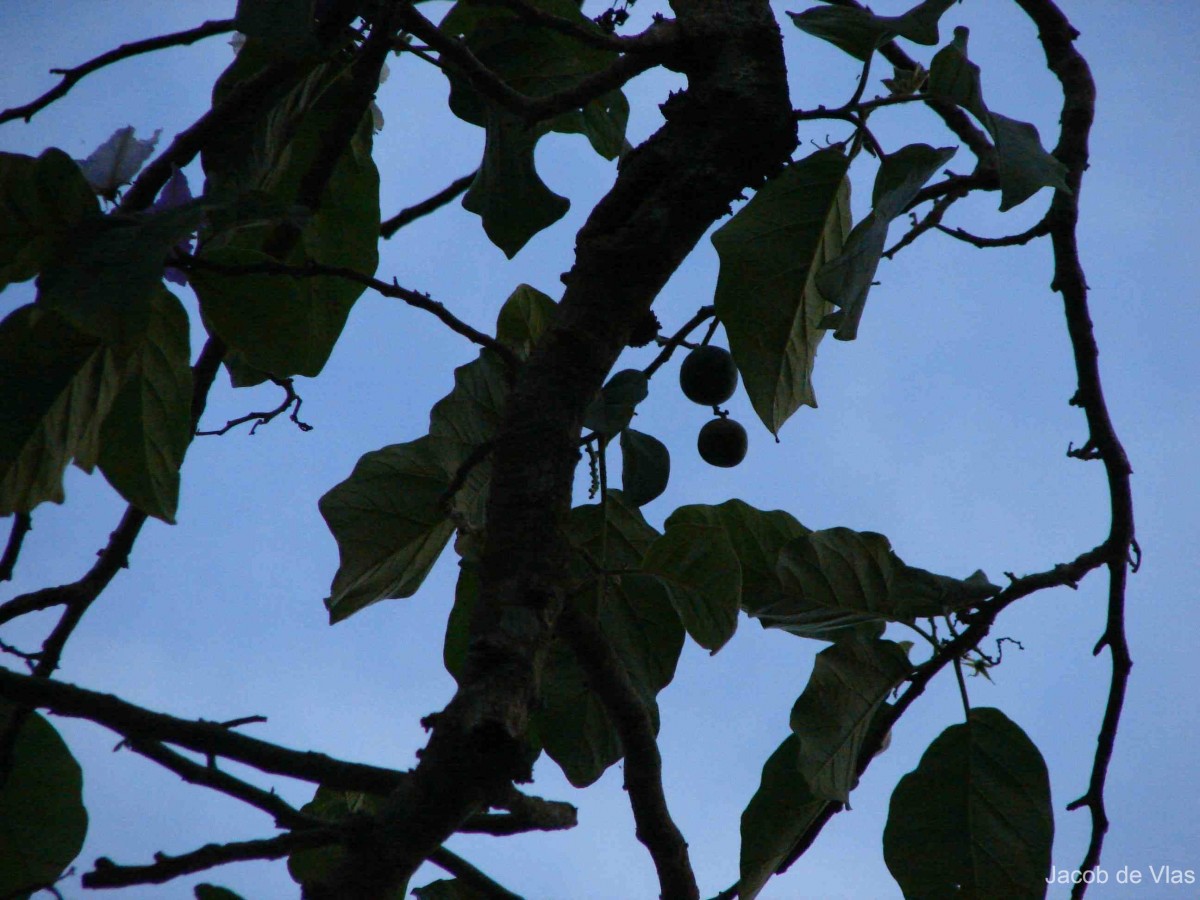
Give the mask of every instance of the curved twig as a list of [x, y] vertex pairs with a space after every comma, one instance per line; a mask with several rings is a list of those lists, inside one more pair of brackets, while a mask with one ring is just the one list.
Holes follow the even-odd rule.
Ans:
[[381, 223], [380, 233], [383, 238], [390, 238], [399, 230], [417, 219], [438, 209], [452, 201], [467, 190], [478, 174], [477, 170], [451, 182], [448, 186], [425, 200], [404, 209], [389, 219]]

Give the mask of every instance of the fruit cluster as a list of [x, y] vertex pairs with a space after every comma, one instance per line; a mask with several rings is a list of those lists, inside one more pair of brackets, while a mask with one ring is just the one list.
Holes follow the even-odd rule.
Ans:
[[729, 417], [728, 412], [719, 409], [719, 404], [726, 402], [735, 392], [738, 382], [738, 372], [730, 353], [722, 348], [704, 344], [692, 351], [685, 359], [680, 370], [680, 385], [684, 395], [695, 403], [713, 407], [716, 417], [701, 428], [698, 437], [697, 445], [700, 457], [713, 466], [732, 467], [741, 463], [747, 452], [748, 440], [746, 431], [742, 425]]

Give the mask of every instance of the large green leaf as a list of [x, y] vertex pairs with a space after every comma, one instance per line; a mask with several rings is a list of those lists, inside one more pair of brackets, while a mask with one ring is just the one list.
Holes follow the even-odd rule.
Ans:
[[182, 460], [192, 437], [191, 415], [192, 393], [188, 315], [177, 298], [161, 286], [151, 297], [151, 317], [144, 337], [125, 362], [121, 387], [101, 428], [98, 464], [103, 474], [124, 499], [148, 514], [173, 524], [178, 500]]
[[648, 379], [640, 370], [627, 369], [615, 373], [603, 387], [598, 395], [585, 412], [584, 427], [610, 438], [614, 436], [627, 427], [634, 416], [636, 406], [648, 396]]
[[1022, 729], [995, 708], [973, 708], [966, 723], [948, 727], [928, 748], [916, 769], [900, 780], [893, 794], [884, 835], [884, 861], [908, 898], [1033, 898], [1046, 896], [1054, 826], [1048, 771], [1041, 754]]
[[159, 212], [129, 216], [111, 216], [91, 219], [72, 233], [70, 245], [60, 244], [45, 265], [37, 281], [39, 305], [57, 311], [75, 327], [114, 346], [134, 344], [143, 340], [153, 314], [154, 300], [161, 288], [165, 260], [172, 248], [195, 230], [203, 215], [204, 203], [197, 202]]
[[339, 546], [340, 563], [326, 604], [334, 623], [381, 599], [409, 597], [417, 590], [454, 531], [441, 502], [450, 480], [429, 436], [408, 443], [393, 445], [363, 455], [349, 477], [320, 498], [319, 508]]
[[1066, 181], [1067, 167], [1043, 148], [1037, 128], [1033, 125], [989, 111], [983, 99], [979, 67], [967, 58], [968, 29], [959, 26], [951, 43], [939, 51], [931, 62], [928, 88], [930, 93], [952, 101], [974, 114], [994, 138], [997, 157], [997, 174], [1001, 187], [1001, 212], [1021, 204], [1044, 186], [1070, 191]]
[[866, 61], [877, 48], [897, 37], [903, 37], [916, 43], [935, 46], [939, 41], [938, 22], [940, 16], [957, 0], [925, 0], [901, 16], [878, 16], [865, 9], [841, 6], [826, 6], [811, 8], [800, 13], [788, 13], [797, 27], [812, 35], [828, 41], [859, 60]]
[[475, 179], [461, 201], [464, 208], [479, 215], [488, 238], [511, 259], [532, 237], [564, 216], [570, 207], [570, 201], [547, 187], [536, 171], [534, 152], [539, 135], [536, 129], [527, 125], [517, 116], [493, 105], [487, 107], [485, 148], [482, 161]]
[[691, 514], [692, 507], [682, 507], [667, 518], [663, 535], [653, 543], [647, 551], [642, 564], [644, 571], [656, 577], [666, 588], [673, 604], [688, 633], [702, 646], [714, 653], [730, 639], [736, 629], [742, 590], [742, 572], [739, 560], [729, 536], [723, 525], [706, 521], [702, 515]]
[[745, 207], [713, 234], [712, 240], [721, 260], [715, 299], [717, 313], [727, 332], [731, 350], [756, 412], [770, 431], [777, 434], [780, 427], [801, 405], [817, 406], [811, 379], [817, 346], [825, 332], [818, 326], [830, 308], [813, 280], [818, 269], [842, 251], [842, 243], [850, 228], [848, 158], [836, 147], [819, 151], [792, 165], [761, 188]]
[[763, 766], [760, 786], [741, 816], [740, 879], [738, 889], [739, 900], [754, 900], [766, 882], [825, 808], [826, 802], [814, 796], [797, 766], [798, 740], [795, 734], [788, 736]]
[[884, 640], [861, 640], [852, 638], [837, 643], [817, 654], [809, 682], [791, 710], [791, 728], [799, 740], [798, 759], [799, 769], [816, 798], [848, 804], [850, 792], [858, 782], [857, 770], [862, 742], [870, 732], [874, 716], [889, 694], [911, 668], [904, 650], [895, 642]]
[[239, 0], [235, 17], [236, 28], [247, 37], [261, 42], [261, 46], [271, 53], [283, 58], [295, 58], [317, 53], [320, 48], [313, 30], [313, 0]]
[[781, 549], [776, 570], [784, 593], [774, 602], [748, 611], [768, 627], [777, 627], [802, 636], [833, 640], [860, 628], [888, 621], [911, 622], [917, 618], [941, 615], [971, 604], [999, 591], [980, 571], [963, 581], [937, 575], [905, 565], [892, 551], [888, 541], [883, 535], [835, 527], [796, 538]]
[[96, 463], [101, 425], [116, 396], [120, 380], [120, 366], [116, 354], [93, 337], [81, 332], [54, 311], [34, 305], [21, 306], [0, 323], [0, 516], [29, 511], [42, 501], [63, 502], [62, 472], [73, 457], [87, 471]]
[[873, 195], [873, 210], [846, 238], [842, 252], [822, 266], [816, 277], [817, 288], [827, 299], [842, 308], [822, 319], [821, 327], [835, 328], [834, 337], [840, 340], [855, 340], [868, 293], [884, 250], [890, 221], [903, 212], [929, 178], [956, 153], [956, 148], [934, 148], [925, 144], [914, 144], [903, 147], [885, 158], [877, 174]]
[[498, 314], [496, 330], [496, 338], [524, 359], [556, 315], [557, 305], [551, 297], [527, 284], [521, 284], [512, 292]]
[[100, 214], [97, 198], [83, 176], [77, 164], [60, 150], [51, 147], [36, 158], [12, 153], [0, 153], [0, 288], [32, 278], [54, 255], [55, 246], [85, 220], [98, 218]]
[[[279, 276], [228, 276], [197, 270], [192, 277], [206, 319], [231, 349], [228, 364], [236, 385], [258, 384], [268, 376], [319, 375], [343, 329], [351, 308], [365, 288], [358, 282], [332, 276], [296, 279]], [[325, 139], [345, 104], [357, 97], [348, 73], [342, 64], [331, 62], [316, 68], [256, 118], [230, 126], [243, 142], [235, 148], [218, 148], [204, 160], [211, 178], [222, 191], [263, 191], [284, 207], [296, 203], [299, 187], [323, 151]], [[333, 168], [314, 214], [303, 224], [301, 239], [283, 262], [301, 267], [313, 262], [373, 275], [378, 263], [379, 175], [371, 156], [372, 130], [370, 116], [365, 113], [355, 134]], [[217, 234], [206, 243], [202, 254], [215, 262], [232, 265], [271, 261], [262, 251], [275, 223], [236, 228], [220, 219]], [[266, 62], [252, 51], [245, 69], [231, 68], [225, 75], [233, 85], [257, 73]], [[255, 147], [253, 154], [245, 151], [247, 141]]]
[[[619, 91], [594, 100], [581, 110], [567, 112], [550, 121], [527, 127], [519, 118], [482, 97], [462, 78], [450, 71], [452, 111], [462, 119], [486, 129], [485, 151], [479, 173], [463, 200], [465, 208], [480, 215], [489, 238], [511, 258], [537, 233], [563, 216], [570, 202], [549, 189], [538, 176], [534, 163], [534, 149], [538, 139], [550, 130], [585, 133], [597, 151], [610, 159], [624, 150], [628, 105]], [[514, 89], [528, 96], [542, 96], [572, 88], [587, 76], [609, 66], [616, 54], [583, 42], [568, 34], [525, 21], [501, 5], [471, 0], [459, 0], [439, 26], [448, 34], [460, 37], [475, 56]], [[571, 0], [534, 0], [533, 7], [575, 23], [579, 28], [599, 31]]]
[[[664, 587], [654, 577], [627, 573], [610, 577], [603, 590], [599, 589], [594, 566], [615, 570], [635, 568], [658, 534], [619, 491], [610, 491], [604, 504], [585, 505], [572, 510], [569, 526], [572, 543], [589, 560], [576, 566], [582, 587], [569, 599], [596, 621], [657, 723], [656, 694], [672, 680], [684, 637], [683, 628]], [[558, 763], [573, 785], [584, 786], [593, 782], [623, 754], [620, 741], [601, 700], [591, 691], [584, 673], [565, 643], [556, 641], [543, 674], [543, 701], [534, 718], [547, 753]]]
[[629, 501], [637, 506], [645, 505], [661, 495], [668, 484], [670, 472], [670, 456], [666, 446], [655, 438], [627, 427], [620, 433], [620, 446], [622, 457], [622, 488]]
[[[0, 778], [0, 897], [17, 896], [55, 882], [80, 851], [87, 831], [88, 817], [83, 804], [81, 769], [54, 727], [40, 714], [29, 712], [12, 748], [12, 767], [5, 778]], [[0, 701], [0, 726], [6, 726], [15, 708], [5, 701]]]

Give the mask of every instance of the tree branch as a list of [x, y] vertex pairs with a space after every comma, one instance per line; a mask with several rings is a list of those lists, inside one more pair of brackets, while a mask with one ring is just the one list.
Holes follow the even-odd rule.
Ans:
[[0, 124], [20, 118], [28, 122], [39, 111], [66, 94], [76, 83], [89, 74], [116, 62], [142, 54], [176, 46], [188, 45], [207, 37], [234, 31], [236, 27], [234, 19], [208, 21], [192, 29], [124, 44], [78, 66], [67, 69], [50, 69], [51, 74], [60, 74], [64, 77], [57, 85], [30, 103], [0, 112]]
[[271, 261], [242, 265], [227, 265], [216, 263], [203, 257], [177, 253], [172, 259], [172, 264], [184, 269], [196, 268], [228, 275], [274, 274], [296, 278], [335, 277], [355, 282], [371, 288], [381, 295], [400, 300], [411, 306], [429, 312], [455, 332], [475, 343], [496, 352], [512, 371], [521, 363], [509, 348], [492, 337], [466, 324], [449, 312], [443, 304], [433, 300], [427, 295], [401, 287], [394, 281], [390, 284], [350, 268], [313, 263], [303, 266], [295, 266]]
[[352, 790], [384, 795], [405, 780], [404, 773], [369, 765], [342, 761], [319, 753], [298, 751], [231, 731], [221, 723], [181, 719], [131, 704], [115, 696], [89, 690], [51, 679], [22, 675], [0, 667], [0, 695], [21, 706], [47, 709], [59, 715], [89, 720], [110, 729], [131, 742], [150, 741], [169, 743], [207, 755], [234, 760], [266, 772], [298, 779], [333, 789]]
[[173, 857], [162, 853], [155, 854], [156, 861], [152, 864], [139, 866], [118, 865], [103, 857], [96, 860], [94, 869], [81, 877], [84, 888], [114, 888], [145, 884], [161, 884], [178, 877], [203, 871], [233, 862], [279, 859], [301, 850], [327, 846], [340, 840], [343, 834], [339, 829], [324, 828], [292, 832], [272, 838], [222, 844], [208, 844], [194, 851]]
[[1048, 218], [1044, 218], [1032, 227], [1021, 233], [994, 238], [977, 236], [968, 232], [961, 228], [950, 229], [936, 222], [931, 225], [937, 230], [954, 238], [979, 248], [993, 248], [1024, 245], [1039, 237], [1050, 234]]
[[272, 791], [265, 791], [218, 769], [214, 761], [208, 765], [201, 765], [168, 748], [158, 741], [135, 739], [122, 742], [129, 748], [175, 773], [189, 783], [210, 788], [246, 803], [273, 816], [279, 827], [291, 829], [309, 829], [321, 826], [322, 822], [298, 811]]
[[560, 630], [586, 674], [589, 686], [601, 700], [620, 738], [624, 756], [624, 781], [635, 820], [637, 837], [647, 848], [655, 864], [663, 898], [698, 898], [699, 894], [686, 843], [670, 815], [662, 785], [662, 764], [650, 713], [613, 649], [598, 627], [569, 600], [559, 620]]
[[440, 867], [483, 895], [488, 900], [524, 900], [520, 896], [511, 892], [464, 859], [442, 846], [430, 855], [429, 861]]
[[648, 52], [660, 49], [673, 38], [669, 37], [671, 21], [661, 19], [640, 35], [630, 36], [621, 36], [590, 28], [576, 21], [555, 15], [532, 5], [524, 0], [490, 0], [495, 4], [507, 8], [525, 22], [543, 26], [576, 39], [592, 47], [620, 52]]
[[434, 211], [454, 200], [468, 189], [478, 174], [477, 170], [451, 182], [448, 186], [425, 200], [404, 209], [391, 218], [381, 223], [380, 233], [383, 238], [390, 238], [399, 230], [417, 219]]
[[11, 580], [15, 567], [25, 537], [32, 527], [30, 513], [15, 513], [8, 540], [0, 560], [0, 582]]

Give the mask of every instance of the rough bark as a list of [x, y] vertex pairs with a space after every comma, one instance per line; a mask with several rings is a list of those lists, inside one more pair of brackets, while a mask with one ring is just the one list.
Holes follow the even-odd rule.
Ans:
[[559, 314], [516, 379], [503, 427], [495, 443], [481, 589], [461, 688], [444, 711], [430, 718], [431, 738], [411, 779], [391, 798], [379, 824], [352, 851], [335, 884], [313, 891], [313, 896], [372, 898], [405, 889], [412, 872], [497, 790], [511, 781], [528, 780], [533, 756], [525, 740], [530, 711], [538, 696], [539, 673], [563, 603], [568, 548], [562, 525], [569, 510], [584, 412], [618, 357], [635, 322], [645, 313], [664, 284], [706, 231], [747, 188], [757, 186], [783, 166], [796, 145], [779, 29], [766, 0], [676, 3], [680, 41], [670, 66], [686, 74], [689, 86], [663, 103], [664, 126], [622, 161], [616, 181], [577, 236], [575, 265], [567, 274]]

